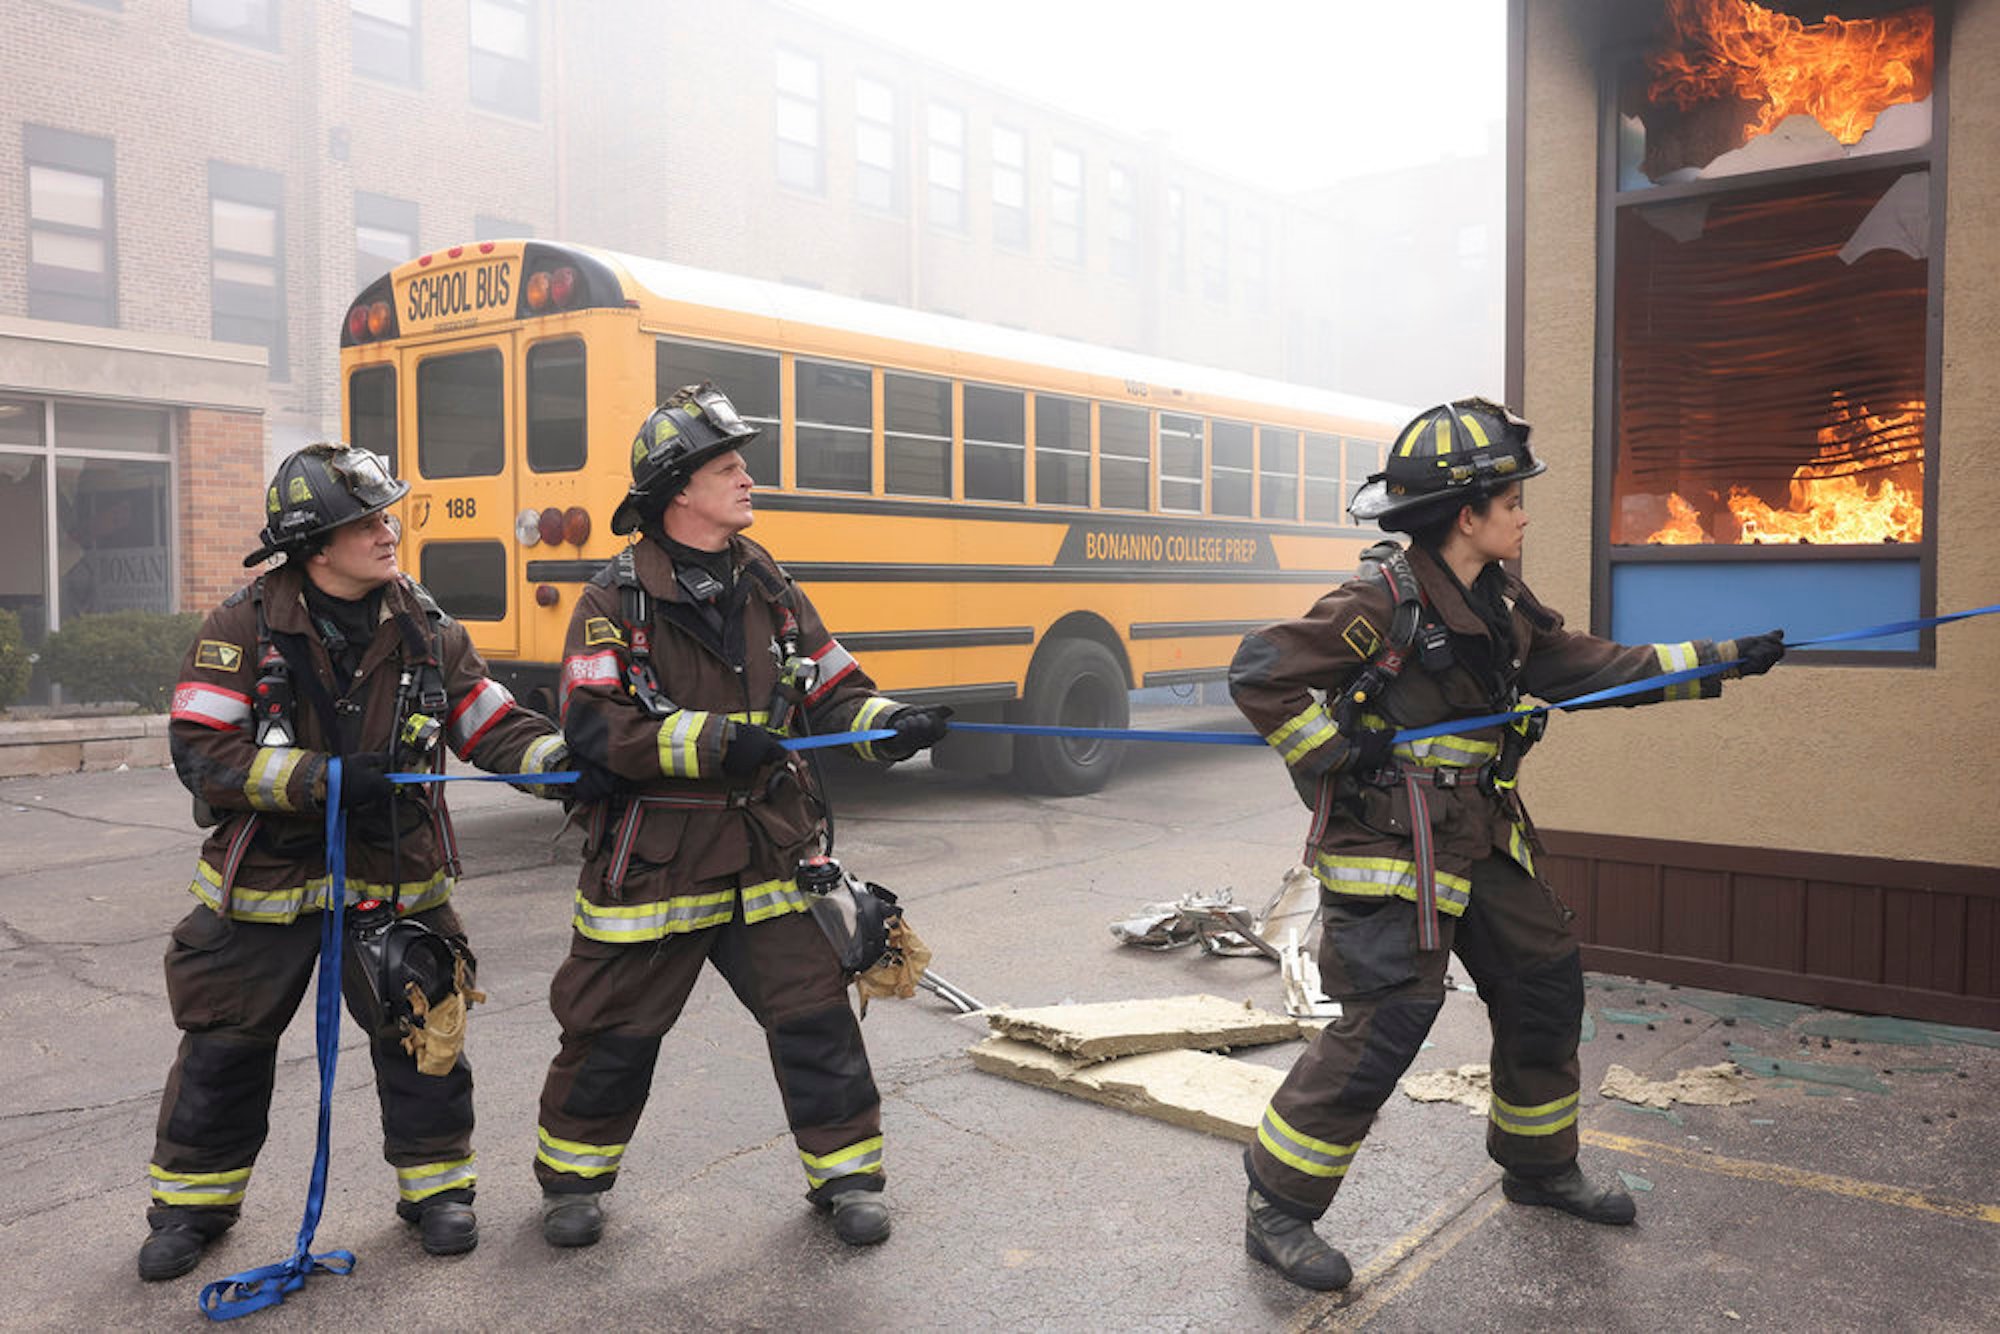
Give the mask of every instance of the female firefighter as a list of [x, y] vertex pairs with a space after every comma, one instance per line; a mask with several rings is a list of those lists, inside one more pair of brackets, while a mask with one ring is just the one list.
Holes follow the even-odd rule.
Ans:
[[[1377, 1113], [1441, 1012], [1448, 956], [1456, 951], [1487, 1005], [1493, 1038], [1487, 1152], [1503, 1169], [1503, 1193], [1513, 1203], [1552, 1206], [1597, 1223], [1628, 1224], [1636, 1211], [1626, 1192], [1588, 1183], [1576, 1163], [1583, 976], [1566, 909], [1534, 874], [1534, 833], [1513, 784], [1536, 724], [1498, 725], [1396, 744], [1396, 731], [1513, 710], [1524, 693], [1553, 703], [1701, 663], [1735, 662], [1728, 675], [1763, 674], [1783, 655], [1782, 631], [1736, 641], [1625, 646], [1570, 630], [1500, 563], [1520, 557], [1526, 524], [1521, 482], [1545, 470], [1529, 449], [1529, 425], [1499, 405], [1473, 398], [1430, 409], [1405, 426], [1383, 468], [1356, 493], [1349, 513], [1414, 539], [1407, 553], [1389, 542], [1369, 550], [1356, 577], [1321, 598], [1304, 616], [1246, 635], [1229, 671], [1233, 699], [1280, 756], [1314, 814], [1307, 852], [1322, 889], [1321, 987], [1344, 1010], [1295, 1064], [1271, 1102], [1247, 1153], [1246, 1250], [1297, 1284], [1324, 1291], [1350, 1283], [1350, 1264], [1314, 1232]], [[1626, 705], [1718, 695], [1718, 675], [1619, 698]]]

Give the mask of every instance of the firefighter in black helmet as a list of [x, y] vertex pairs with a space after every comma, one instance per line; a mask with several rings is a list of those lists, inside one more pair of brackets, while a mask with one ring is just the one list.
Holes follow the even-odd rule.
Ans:
[[[752, 482], [738, 448], [756, 435], [722, 392], [708, 384], [681, 389], [645, 419], [633, 443], [631, 491], [612, 518], [613, 531], [643, 534], [583, 591], [569, 627], [561, 684], [562, 725], [578, 764], [595, 777], [569, 951], [549, 990], [562, 1038], [542, 1091], [534, 1169], [543, 1191], [543, 1236], [552, 1246], [589, 1246], [602, 1236], [604, 1195], [614, 1184], [648, 1098], [662, 1044], [708, 960], [762, 1025], [812, 1204], [829, 1215], [841, 1241], [866, 1246], [888, 1236], [880, 1101], [838, 961], [800, 883], [800, 867], [822, 849], [821, 813], [807, 768], [781, 743], [786, 735], [892, 729], [894, 737], [852, 745], [863, 759], [904, 760], [944, 736], [948, 709], [907, 706], [883, 695], [824, 625], [810, 600], [763, 548], [742, 534], [753, 521]], [[673, 1128], [688, 1138], [704, 1134], [707, 1116]]]
[[[1488, 1153], [1503, 1167], [1502, 1192], [1514, 1203], [1552, 1206], [1597, 1223], [1630, 1223], [1636, 1210], [1624, 1190], [1589, 1183], [1576, 1164], [1583, 977], [1567, 911], [1535, 874], [1536, 838], [1515, 786], [1520, 759], [1539, 732], [1538, 719], [1397, 743], [1397, 731], [1514, 710], [1523, 693], [1554, 702], [1695, 665], [1734, 661], [1733, 676], [1764, 673], [1783, 655], [1782, 631], [1734, 641], [1625, 646], [1568, 629], [1501, 562], [1519, 560], [1526, 523], [1521, 482], [1545, 471], [1529, 445], [1529, 425], [1496, 403], [1470, 398], [1432, 408], [1409, 423], [1349, 506], [1354, 517], [1413, 537], [1408, 551], [1385, 541], [1365, 553], [1359, 573], [1298, 618], [1247, 635], [1230, 668], [1232, 697], [1279, 754], [1314, 815], [1308, 855], [1322, 887], [1321, 987], [1343, 1010], [1298, 1060], [1271, 1101], [1248, 1153], [1247, 1251], [1299, 1285], [1331, 1290], [1351, 1281], [1349, 1262], [1315, 1234], [1376, 1114], [1423, 1043], [1443, 1004], [1446, 966], [1456, 952], [1487, 1004], [1492, 1034]], [[1628, 705], [1719, 694], [1717, 675], [1621, 698]]]
[[246, 566], [285, 557], [208, 614], [185, 660], [169, 723], [172, 759], [209, 833], [190, 887], [198, 903], [174, 929], [164, 965], [175, 1020], [183, 1035], [162, 1100], [150, 1173], [149, 1233], [137, 1256], [142, 1279], [170, 1279], [193, 1269], [207, 1243], [236, 1222], [268, 1124], [279, 1040], [312, 982], [328, 885], [324, 830], [329, 758], [342, 759], [341, 805], [349, 811], [345, 998], [369, 1035], [388, 1161], [396, 1172], [398, 1215], [415, 1225], [426, 1252], [451, 1255], [475, 1246], [472, 1075], [461, 1050], [465, 1006], [476, 998], [473, 957], [450, 897], [459, 871], [448, 812], [437, 788], [398, 788], [387, 774], [441, 767], [443, 746], [490, 772], [543, 773], [565, 768], [565, 748], [551, 721], [520, 707], [486, 669], [463, 629], [399, 571], [391, 506], [409, 491], [375, 455], [340, 444], [313, 444], [285, 458], [266, 490], [266, 524]]

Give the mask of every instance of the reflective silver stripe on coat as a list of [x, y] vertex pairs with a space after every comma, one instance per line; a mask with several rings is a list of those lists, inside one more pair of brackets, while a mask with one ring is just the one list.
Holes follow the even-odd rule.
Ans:
[[287, 791], [288, 783], [306, 753], [294, 747], [260, 747], [256, 752], [247, 774], [243, 790], [246, 798], [253, 809], [290, 812], [296, 809]]
[[607, 649], [597, 653], [571, 656], [564, 660], [559, 688], [559, 716], [565, 714], [573, 689], [580, 686], [604, 686], [616, 688], [621, 678], [621, 667], [615, 651]]
[[183, 682], [176, 686], [171, 705], [171, 719], [178, 721], [189, 721], [218, 730], [238, 730], [252, 719], [253, 709], [247, 696], [202, 682]]
[[[850, 731], [864, 731], [884, 727], [884, 723], [877, 720], [903, 707], [898, 701], [881, 696], [873, 696], [862, 702], [849, 725]], [[875, 749], [875, 743], [869, 740], [853, 743], [853, 749], [864, 758], [872, 760], [883, 758]]]
[[521, 759], [519, 773], [532, 774], [550, 772], [554, 766], [549, 762], [562, 754], [564, 747], [563, 738], [558, 734], [549, 734], [535, 739], [526, 748]]
[[808, 702], [816, 704], [829, 693], [840, 680], [855, 670], [858, 664], [849, 652], [835, 639], [813, 656], [819, 667], [818, 677], [814, 687], [807, 695]]
[[1399, 759], [1429, 768], [1474, 768], [1496, 758], [1499, 752], [1498, 743], [1450, 735], [1441, 735], [1395, 745], [1392, 752]]
[[[1418, 868], [1413, 861], [1400, 858], [1342, 855], [1320, 851], [1315, 854], [1314, 875], [1331, 892], [1366, 897], [1397, 897], [1416, 903]], [[1468, 878], [1439, 869], [1435, 871], [1436, 907], [1439, 912], [1461, 916], [1470, 900], [1471, 883]]]
[[800, 890], [792, 879], [781, 879], [743, 887], [741, 893], [746, 925], [791, 913], [810, 911], [811, 896]]
[[576, 896], [573, 924], [578, 933], [595, 940], [619, 943], [652, 940], [724, 924], [733, 918], [737, 894], [734, 889], [715, 893], [672, 898], [655, 903], [631, 905], [598, 905], [590, 902], [579, 892]]
[[1309, 753], [1332, 740], [1338, 734], [1333, 720], [1321, 704], [1316, 701], [1266, 736], [1266, 742], [1278, 751], [1288, 766], [1295, 766]]
[[450, 743], [454, 751], [462, 755], [473, 747], [486, 730], [515, 704], [514, 698], [506, 687], [488, 678], [478, 682], [450, 714], [448, 725]]
[[[229, 915], [233, 920], [283, 924], [293, 921], [303, 912], [328, 907], [330, 879], [323, 875], [302, 884], [275, 890], [250, 889], [238, 884], [231, 889]], [[399, 899], [406, 914], [424, 911], [448, 901], [456, 881], [442, 867], [425, 882], [403, 882]], [[207, 907], [221, 911], [221, 873], [204, 859], [199, 862], [189, 890]], [[345, 883], [347, 907], [371, 898], [387, 900], [395, 896], [395, 886], [348, 877]]]
[[[1699, 654], [1692, 641], [1670, 644], [1653, 644], [1663, 674], [1688, 669], [1699, 665]], [[1664, 700], [1688, 700], [1701, 698], [1701, 680], [1691, 680], [1664, 687]]]
[[711, 716], [707, 711], [679, 710], [661, 723], [657, 738], [657, 746], [661, 771], [666, 777], [695, 778], [701, 777], [698, 745], [702, 730]]

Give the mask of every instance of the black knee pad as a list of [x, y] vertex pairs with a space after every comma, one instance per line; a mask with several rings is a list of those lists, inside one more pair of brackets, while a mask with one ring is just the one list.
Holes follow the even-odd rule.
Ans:
[[605, 1033], [591, 1039], [591, 1044], [562, 1109], [566, 1115], [585, 1118], [621, 1115], [643, 1104], [649, 1092], [661, 1043], [660, 1036]]
[[773, 1025], [770, 1038], [789, 1120], [794, 1127], [836, 1125], [859, 1115], [879, 1101], [859, 1028], [851, 1010], [842, 1004]]
[[194, 1148], [221, 1149], [247, 1144], [261, 1145], [268, 1133], [268, 1114], [275, 1076], [276, 1046], [197, 1035], [191, 1035], [181, 1070], [177, 1100], [166, 1124], [165, 1139]]
[[449, 1140], [470, 1134], [474, 1124], [473, 1082], [463, 1058], [444, 1076], [427, 1075], [418, 1070], [413, 1056], [403, 1050], [400, 1039], [389, 1038], [375, 1044], [376, 1071], [381, 1097], [384, 1136], [417, 1141]]
[[1372, 1019], [1361, 1057], [1335, 1101], [1344, 1107], [1372, 1111], [1380, 1109], [1413, 1059], [1442, 1008], [1442, 1000], [1399, 1000], [1380, 1003]]
[[1511, 985], [1517, 1043], [1516, 1059], [1530, 1065], [1560, 1064], [1574, 1054], [1581, 1036], [1581, 1018], [1584, 1006], [1584, 986], [1579, 954], [1573, 952], [1563, 959], [1526, 971]]

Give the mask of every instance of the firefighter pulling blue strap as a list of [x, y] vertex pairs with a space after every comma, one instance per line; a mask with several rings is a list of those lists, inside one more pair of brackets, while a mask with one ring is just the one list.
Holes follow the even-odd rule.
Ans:
[[341, 808], [341, 761], [330, 757], [327, 767], [326, 834], [329, 903], [322, 913], [316, 1001], [317, 1051], [320, 1082], [316, 1150], [302, 1222], [293, 1255], [285, 1261], [244, 1271], [203, 1286], [197, 1301], [202, 1314], [214, 1321], [233, 1319], [280, 1303], [315, 1273], [350, 1274], [357, 1261], [352, 1252], [340, 1249], [312, 1255], [311, 1248], [324, 1202], [329, 1158], [331, 1111], [342, 1010], [342, 961], [346, 818]]

